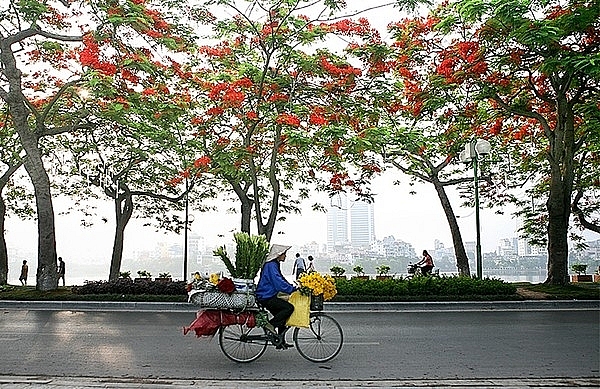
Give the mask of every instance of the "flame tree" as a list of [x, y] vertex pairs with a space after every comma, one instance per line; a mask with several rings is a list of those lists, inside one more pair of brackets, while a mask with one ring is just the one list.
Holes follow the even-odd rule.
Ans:
[[[30, 204], [31, 197], [25, 189], [18, 183], [22, 182], [22, 178], [17, 172], [22, 167], [21, 148], [18, 139], [13, 127], [5, 120], [9, 119], [5, 109], [3, 119], [0, 123], [0, 168], [0, 286], [7, 283], [9, 267], [8, 262], [7, 242], [5, 236], [5, 226], [7, 215], [12, 214], [22, 218], [30, 218], [33, 213]], [[6, 107], [1, 101], [0, 107]]]
[[575, 174], [578, 169], [586, 169], [586, 156], [594, 156], [593, 141], [597, 139], [600, 69], [597, 65], [600, 41], [599, 28], [600, 7], [598, 1], [572, 1], [562, 2], [487, 0], [478, 1], [466, 0], [444, 3], [434, 16], [440, 19], [432, 33], [443, 34], [445, 38], [440, 46], [430, 47], [433, 59], [431, 67], [442, 81], [450, 86], [470, 90], [469, 94], [453, 95], [458, 99], [467, 100], [472, 121], [470, 129], [475, 136], [491, 138], [520, 154], [522, 161], [520, 168], [534, 181], [530, 184], [536, 186], [545, 198], [546, 210], [545, 220], [548, 246], [548, 277], [545, 283], [562, 284], [568, 283], [568, 234]]
[[[165, 17], [156, 9], [169, 10], [169, 1], [136, 0], [82, 1], [52, 0], [43, 1], [33, 0], [11, 1], [0, 5], [0, 84], [0, 96], [8, 108], [11, 124], [18, 136], [25, 154], [24, 165], [34, 187], [38, 225], [38, 247], [37, 290], [51, 290], [57, 288], [55, 224], [50, 179], [44, 163], [45, 144], [54, 136], [84, 130], [88, 124], [84, 120], [89, 114], [77, 96], [77, 87], [87, 84], [92, 87], [108, 82], [116, 77], [127, 78], [133, 73], [143, 73], [150, 78], [159, 66], [147, 60], [147, 53], [153, 50], [180, 51], [185, 48], [185, 40], [181, 38], [174, 18]], [[108, 96], [114, 99], [123, 98], [118, 92]], [[190, 31], [183, 29], [182, 36]]]
[[452, 236], [457, 268], [461, 275], [470, 275], [470, 266], [455, 213], [446, 188], [473, 181], [457, 164], [457, 156], [469, 140], [473, 116], [468, 97], [473, 92], [470, 86], [449, 84], [436, 72], [434, 65], [438, 60], [435, 48], [443, 47], [444, 35], [436, 33], [434, 28], [441, 20], [434, 15], [426, 17], [407, 18], [388, 26], [394, 40], [390, 43], [380, 42], [374, 45], [370, 42], [360, 45], [351, 45], [350, 49], [367, 67], [367, 74], [372, 80], [368, 92], [374, 105], [380, 114], [381, 138], [373, 141], [374, 150], [384, 158], [386, 162], [410, 177], [411, 181], [424, 182], [433, 185], [445, 215]]
[[[380, 170], [366, 151], [367, 133], [373, 129], [366, 99], [361, 94], [360, 81], [362, 71], [348, 63], [343, 54], [327, 50], [328, 38], [338, 36], [377, 41], [378, 35], [366, 20], [330, 19], [331, 14], [341, 11], [344, 1], [327, 1], [322, 4], [304, 0], [278, 1], [235, 1], [207, 2], [208, 8], [196, 10], [213, 29], [212, 44], [200, 47], [195, 72], [197, 91], [195, 115], [189, 119], [197, 135], [200, 154], [210, 157], [210, 170], [236, 198], [240, 205], [241, 231], [249, 232], [254, 218], [258, 234], [263, 234], [270, 240], [277, 220], [281, 220], [284, 213], [299, 212], [299, 203], [309, 196], [311, 184], [327, 190], [350, 190], [359, 195], [368, 196], [368, 191], [363, 188], [372, 174]], [[221, 19], [208, 11], [219, 11], [219, 7], [209, 8], [215, 4], [227, 8], [233, 17]], [[359, 167], [353, 171], [348, 170], [350, 165]]]

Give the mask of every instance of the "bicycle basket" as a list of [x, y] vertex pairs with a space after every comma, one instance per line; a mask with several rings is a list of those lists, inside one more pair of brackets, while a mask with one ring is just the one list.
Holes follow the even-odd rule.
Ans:
[[323, 307], [324, 299], [322, 294], [317, 296], [311, 295], [310, 310], [313, 311], [319, 311], [323, 310]]
[[195, 305], [197, 305], [203, 308], [224, 309], [238, 309], [242, 310], [255, 305], [256, 300], [254, 294], [241, 292], [234, 292], [230, 294], [216, 291], [198, 291], [190, 295], [189, 302]]

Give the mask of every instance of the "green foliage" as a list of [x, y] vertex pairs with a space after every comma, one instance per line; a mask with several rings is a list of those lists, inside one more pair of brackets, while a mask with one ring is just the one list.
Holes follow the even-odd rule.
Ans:
[[571, 270], [575, 272], [576, 274], [580, 275], [583, 274], [581, 273], [586, 274], [587, 269], [588, 265], [586, 264], [575, 264], [571, 265]]
[[140, 278], [151, 278], [151, 273], [145, 270], [140, 270], [136, 272]]
[[377, 265], [376, 270], [378, 275], [387, 275], [391, 269], [390, 266], [386, 265], [387, 264], [383, 264], [378, 266]]
[[[508, 300], [521, 299], [514, 292], [517, 287], [536, 292], [544, 293], [548, 299], [585, 300], [600, 300], [600, 283], [574, 284], [563, 286], [521, 283], [517, 284], [507, 284], [497, 280], [482, 280], [481, 284], [494, 283], [483, 290], [493, 294], [480, 295], [476, 289], [474, 294], [452, 295], [448, 294], [440, 295], [429, 294], [417, 295], [412, 294], [418, 289], [425, 291], [427, 283], [419, 283], [419, 288], [413, 286], [409, 294], [410, 281], [398, 279], [382, 280], [353, 280], [337, 279], [336, 284], [338, 294], [333, 301], [449, 301], [472, 300]], [[66, 288], [62, 287], [52, 291], [44, 292], [36, 290], [33, 286], [16, 286], [8, 285], [0, 286], [0, 300], [29, 301], [161, 301], [186, 302], [187, 298], [184, 282], [172, 282], [165, 284], [146, 280], [134, 283], [130, 280], [121, 280], [113, 282], [95, 282], [88, 285]], [[466, 293], [472, 293], [474, 289], [464, 286], [469, 280], [456, 280], [462, 287], [453, 290], [462, 289]], [[442, 282], [434, 279], [433, 283]]]
[[135, 282], [130, 279], [117, 279], [119, 280], [106, 282], [107, 281], [91, 282], [81, 286], [73, 286], [72, 293], [76, 295], [110, 295], [112, 294], [129, 295], [187, 295], [184, 282], [157, 282], [146, 280]]
[[131, 273], [130, 271], [126, 271], [124, 272], [120, 272], [119, 274], [119, 278], [128, 279], [132, 278], [131, 277]]
[[357, 265], [353, 267], [353, 271], [359, 276], [364, 275], [364, 268], [362, 266], [358, 265]]
[[361, 280], [357, 279], [343, 280], [336, 280], [336, 287], [338, 291], [338, 299], [348, 299], [350, 295], [354, 299], [369, 299], [382, 298], [388, 300], [413, 300], [421, 298], [430, 300], [438, 298], [443, 299], [487, 299], [491, 297], [509, 298], [515, 296], [516, 286], [497, 279], [480, 279], [461, 276], [443, 277], [416, 277], [412, 279]]
[[330, 270], [334, 276], [341, 276], [345, 273], [345, 269], [340, 266], [335, 265], [337, 266], [331, 266]]
[[165, 272], [163, 273], [159, 273], [159, 278], [171, 278], [171, 274], [169, 272]]

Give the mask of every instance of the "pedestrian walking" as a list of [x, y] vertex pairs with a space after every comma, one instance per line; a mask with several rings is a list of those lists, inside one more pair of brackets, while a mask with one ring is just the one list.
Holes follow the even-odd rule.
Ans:
[[19, 279], [23, 286], [27, 285], [28, 269], [27, 261], [23, 259], [23, 263], [21, 269], [21, 273]]
[[299, 279], [300, 275], [304, 273], [306, 268], [306, 264], [304, 259], [301, 257], [299, 253], [296, 253], [296, 259], [293, 266], [292, 274], [296, 274], [296, 279]]
[[61, 256], [58, 259], [59, 262], [58, 267], [58, 279], [59, 281], [62, 277], [63, 285], [64, 287], [65, 285], [65, 263]]
[[306, 271], [308, 273], [314, 272], [316, 271], [314, 267], [314, 262], [313, 264], [314, 258], [310, 255], [309, 254], [308, 259], [309, 263], [307, 268]]

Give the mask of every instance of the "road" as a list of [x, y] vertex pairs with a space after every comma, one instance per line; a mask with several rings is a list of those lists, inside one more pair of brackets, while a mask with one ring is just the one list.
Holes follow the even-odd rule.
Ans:
[[8, 308], [0, 312], [0, 363], [4, 375], [29, 376], [53, 376], [228, 380], [325, 380], [376, 381], [414, 379], [449, 379], [599, 377], [600, 314], [599, 310], [557, 311], [383, 312], [332, 312], [344, 329], [345, 340], [342, 352], [332, 361], [319, 365], [304, 360], [294, 349], [282, 350], [269, 349], [261, 359], [250, 364], [235, 364], [224, 357], [219, 350], [217, 339], [196, 338], [193, 334], [183, 335], [182, 328], [195, 318], [192, 312], [116, 312], [29, 310]]

